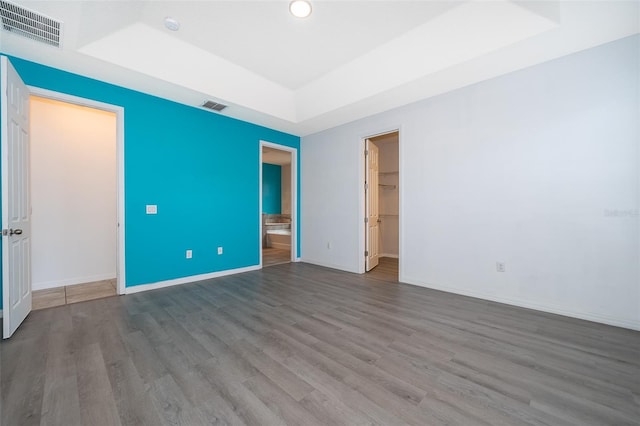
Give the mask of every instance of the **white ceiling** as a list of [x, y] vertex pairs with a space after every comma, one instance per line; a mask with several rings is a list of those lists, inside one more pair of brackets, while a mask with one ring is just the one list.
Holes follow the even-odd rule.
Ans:
[[[640, 3], [636, 1], [542, 1], [514, 2], [505, 0], [485, 1], [313, 1], [313, 14], [308, 19], [294, 19], [288, 12], [288, 1], [80, 1], [14, 1], [21, 5], [64, 22], [63, 49], [51, 48], [0, 30], [0, 49], [6, 53], [190, 105], [199, 105], [207, 98], [230, 105], [222, 114], [303, 136], [402, 105], [640, 32]], [[179, 32], [164, 29], [163, 19], [170, 15], [182, 24]]]

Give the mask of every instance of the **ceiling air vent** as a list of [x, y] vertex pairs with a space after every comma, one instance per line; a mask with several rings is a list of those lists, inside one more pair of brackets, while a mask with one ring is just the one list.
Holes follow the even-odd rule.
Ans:
[[202, 104], [202, 107], [213, 110], [219, 112], [227, 108], [227, 105], [222, 104], [210, 100], [206, 101]]
[[60, 47], [61, 39], [62, 23], [46, 16], [6, 1], [0, 0], [0, 16], [2, 28], [4, 30], [51, 46]]

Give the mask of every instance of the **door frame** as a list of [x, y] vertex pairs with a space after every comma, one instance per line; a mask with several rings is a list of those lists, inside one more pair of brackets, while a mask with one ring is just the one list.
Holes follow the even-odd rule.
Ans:
[[79, 97], [33, 86], [27, 86], [31, 95], [72, 104], [115, 113], [116, 117], [116, 166], [117, 174], [116, 178], [117, 184], [117, 235], [116, 278], [117, 284], [116, 288], [118, 296], [125, 294], [126, 285], [125, 274], [125, 247], [124, 243], [125, 227], [125, 210], [124, 163], [124, 107], [119, 106]]
[[297, 251], [298, 205], [297, 189], [298, 163], [298, 149], [284, 145], [279, 144], [266, 141], [260, 139], [259, 148], [259, 160], [258, 164], [259, 170], [259, 209], [258, 213], [259, 223], [259, 233], [258, 237], [259, 245], [259, 268], [263, 267], [263, 258], [262, 235], [263, 231], [262, 220], [262, 186], [263, 178], [262, 167], [263, 159], [262, 152], [264, 147], [285, 151], [291, 154], [291, 247], [290, 254], [291, 262], [298, 262]]
[[398, 239], [398, 278], [400, 282], [403, 275], [403, 219], [403, 178], [402, 131], [401, 126], [391, 126], [377, 131], [369, 132], [360, 137], [359, 147], [358, 166], [359, 180], [358, 178], [359, 189], [358, 224], [358, 273], [363, 274], [366, 272], [365, 258], [367, 224], [364, 220], [366, 213], [365, 205], [366, 201], [365, 190], [365, 171], [366, 160], [365, 156], [366, 140], [376, 137], [398, 132], [398, 160], [399, 164], [398, 191], [399, 200], [398, 203]]

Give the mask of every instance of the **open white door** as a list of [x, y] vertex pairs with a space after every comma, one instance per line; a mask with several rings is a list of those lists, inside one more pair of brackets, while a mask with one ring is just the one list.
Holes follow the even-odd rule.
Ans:
[[2, 275], [3, 301], [3, 338], [9, 338], [30, 312], [32, 306], [31, 283], [31, 247], [29, 162], [29, 91], [7, 58], [1, 56], [1, 119], [1, 157], [2, 179], [2, 261], [3, 271]]
[[365, 266], [366, 271], [369, 271], [378, 265], [379, 261], [379, 195], [378, 175], [379, 169], [379, 148], [368, 139], [365, 142], [366, 175], [365, 192], [366, 205], [365, 210], [366, 218], [365, 222], [366, 228], [366, 237]]

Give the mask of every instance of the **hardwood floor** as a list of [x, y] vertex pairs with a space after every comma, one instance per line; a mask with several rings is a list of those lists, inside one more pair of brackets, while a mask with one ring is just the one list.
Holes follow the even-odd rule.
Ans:
[[116, 279], [112, 279], [74, 285], [42, 290], [33, 291], [33, 310], [37, 310], [47, 308], [86, 301], [116, 295]]
[[388, 281], [397, 282], [398, 280], [398, 259], [396, 258], [383, 257], [379, 259], [379, 264], [374, 268], [371, 271], [367, 272], [367, 277], [370, 278]]
[[617, 425], [640, 424], [640, 333], [632, 331], [387, 281], [299, 263], [288, 263], [252, 272], [127, 296], [112, 297], [32, 312], [14, 336], [0, 344], [2, 425], [214, 425], [237, 424], [268, 425], [446, 425]]
[[269, 247], [271, 248], [263, 248], [263, 267], [271, 266], [291, 262], [291, 254], [290, 250], [279, 249]]

